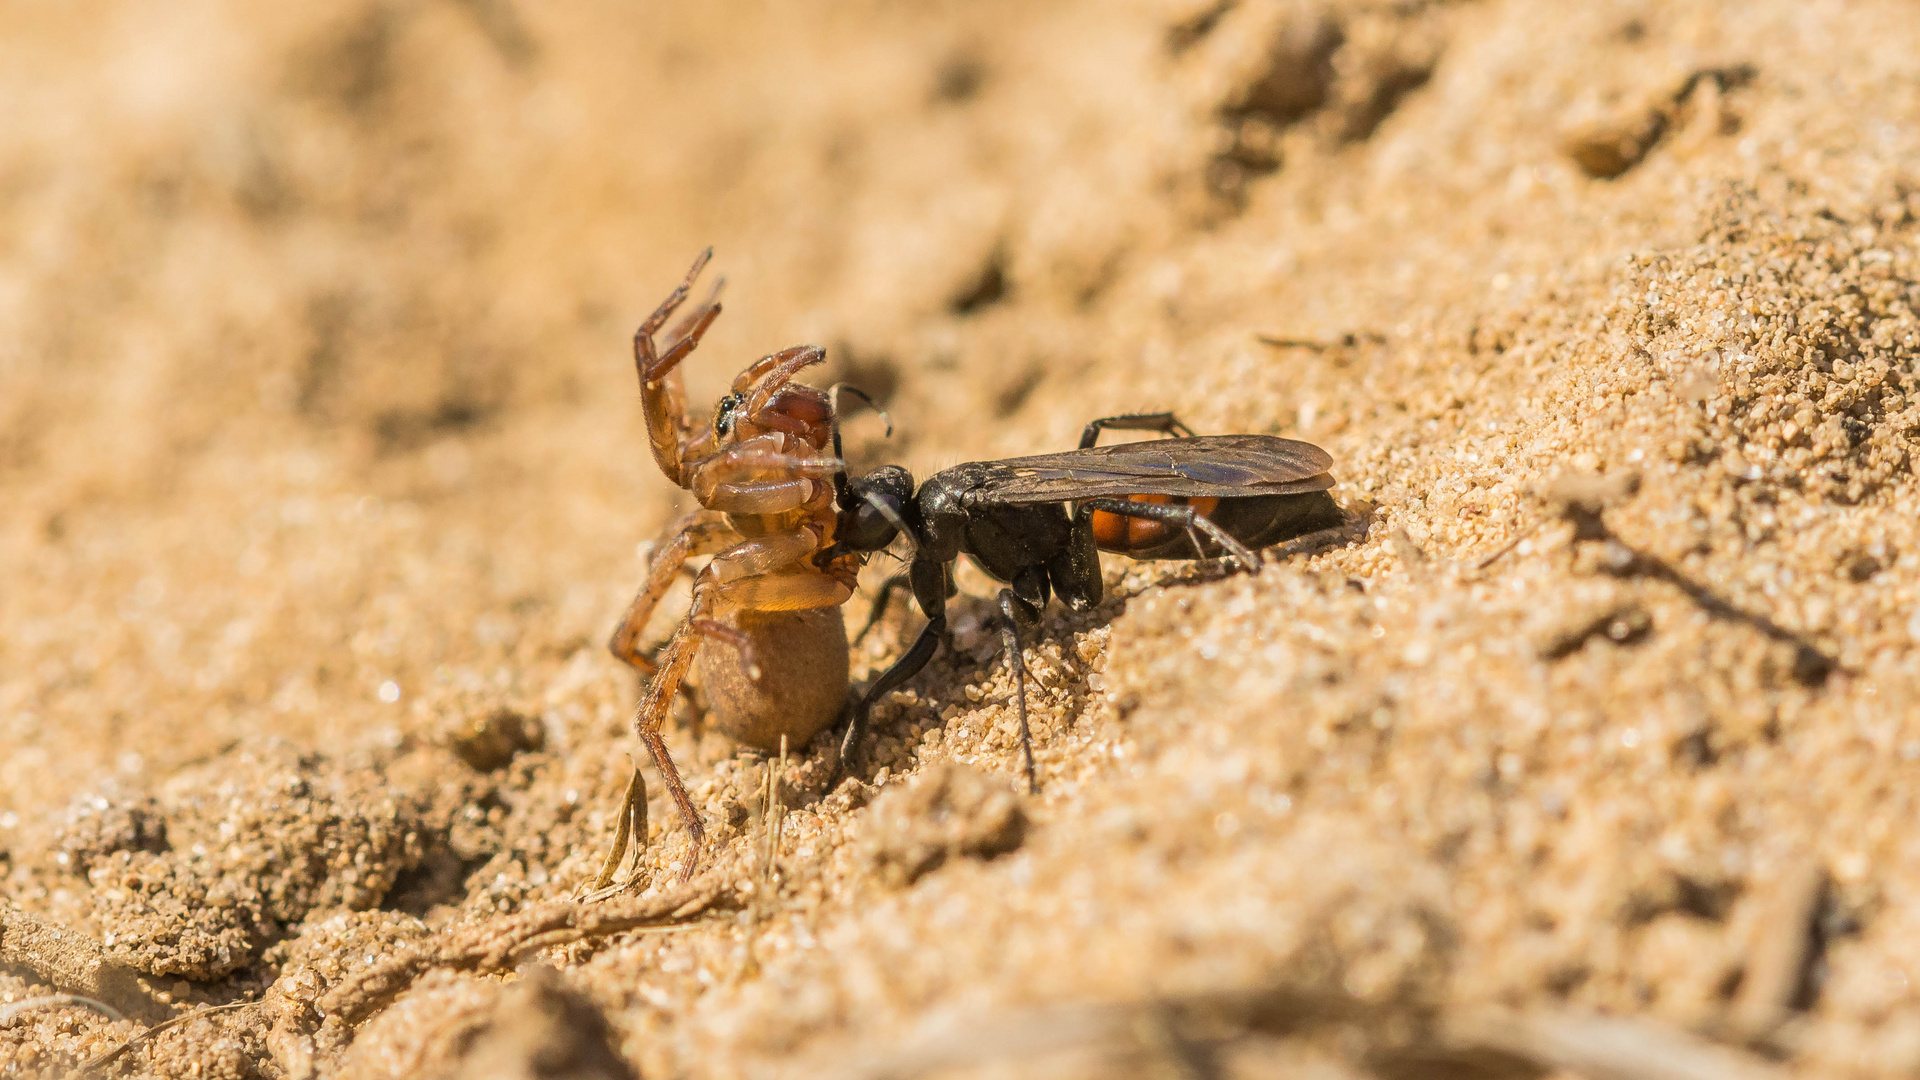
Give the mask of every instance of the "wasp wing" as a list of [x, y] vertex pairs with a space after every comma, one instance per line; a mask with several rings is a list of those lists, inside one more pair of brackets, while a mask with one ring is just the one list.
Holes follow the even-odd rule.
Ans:
[[965, 465], [972, 480], [969, 501], [1003, 504], [1058, 502], [1141, 494], [1195, 497], [1237, 497], [1307, 493], [1332, 488], [1334, 481], [1327, 473], [1333, 459], [1323, 449], [1305, 442], [1260, 435], [1221, 435], [1153, 440]]

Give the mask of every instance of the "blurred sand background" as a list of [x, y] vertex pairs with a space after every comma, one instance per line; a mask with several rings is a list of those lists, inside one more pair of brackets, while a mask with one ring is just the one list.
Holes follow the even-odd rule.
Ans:
[[[0, 1074], [59, 1075], [171, 1013], [259, 1000], [167, 1030], [118, 1058], [115, 1075], [284, 1076], [1313, 1076], [1915, 1075], [1920, 1060], [1920, 840], [1912, 830], [1920, 755], [1920, 399], [1920, 10], [1903, 3], [1323, 3], [1306, 0], [617, 4], [402, 0], [288, 7], [195, 1], [7, 5], [0, 12], [0, 907], [0, 1009], [60, 987], [18, 927], [66, 926], [137, 981], [144, 1018], [35, 1007], [0, 1022]], [[1263, 573], [1108, 559], [1109, 602], [1086, 616], [1053, 610], [1028, 651], [1043, 793], [1016, 796], [1018, 749], [983, 576], [963, 574], [954, 650], [882, 707], [872, 764], [829, 794], [823, 743], [789, 763], [776, 861], [767, 869], [766, 763], [682, 722], [668, 734], [718, 840], [692, 925], [589, 940], [474, 971], [441, 970], [348, 1018], [326, 996], [408, 944], [572, 894], [605, 849], [628, 768], [634, 678], [603, 651], [658, 530], [686, 505], [647, 456], [628, 346], [632, 330], [708, 243], [728, 281], [726, 311], [686, 370], [698, 407], [755, 356], [807, 341], [887, 406], [896, 428], [854, 419], [850, 455], [914, 467], [1067, 448], [1092, 416], [1172, 408], [1200, 432], [1272, 432], [1325, 445], [1356, 527], [1273, 555]], [[1652, 1073], [1552, 1049], [1593, 1015], [1629, 1018]], [[656, 780], [644, 876], [667, 895], [687, 842]], [[919, 620], [896, 612], [860, 648], [856, 681], [898, 656]]]

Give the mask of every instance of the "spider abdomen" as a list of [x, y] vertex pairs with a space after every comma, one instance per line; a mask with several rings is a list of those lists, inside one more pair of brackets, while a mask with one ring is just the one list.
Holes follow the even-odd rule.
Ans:
[[740, 650], [721, 644], [700, 650], [693, 669], [710, 707], [706, 725], [744, 745], [778, 753], [781, 736], [787, 736], [789, 751], [796, 752], [839, 718], [845, 705], [849, 674], [848, 650], [842, 609], [838, 606], [791, 611], [738, 611], [733, 624], [749, 641], [747, 653], [759, 669], [756, 678]]

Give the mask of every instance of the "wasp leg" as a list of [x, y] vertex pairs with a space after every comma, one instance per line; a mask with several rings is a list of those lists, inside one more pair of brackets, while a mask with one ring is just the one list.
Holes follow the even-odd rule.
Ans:
[[910, 649], [873, 683], [854, 709], [841, 744], [840, 762], [835, 777], [846, 768], [863, 737], [872, 706], [881, 697], [899, 687], [921, 671], [935, 654], [946, 635], [946, 619], [943, 611], [931, 618]]
[[892, 575], [883, 582], [873, 603], [868, 620], [858, 633], [852, 639], [851, 644], [857, 646], [884, 615], [887, 607], [896, 591], [909, 584], [909, 575], [903, 572]]
[[946, 634], [945, 602], [949, 594], [949, 579], [945, 562], [929, 559], [916, 559], [910, 566], [907, 576], [916, 600], [929, 621], [908, 651], [874, 681], [852, 711], [841, 745], [840, 760], [835, 770], [834, 779], [847, 769], [864, 735], [871, 709], [875, 702], [919, 673], [934, 656]]
[[1089, 518], [1093, 511], [1102, 511], [1124, 516], [1152, 520], [1180, 526], [1186, 529], [1198, 555], [1205, 551], [1198, 533], [1203, 532], [1254, 574], [1260, 572], [1260, 557], [1190, 505], [1139, 502], [1125, 499], [1097, 498], [1082, 501], [1076, 505], [1076, 518]]
[[1007, 654], [1015, 686], [1015, 696], [1024, 764], [1029, 793], [1037, 795], [1039, 790], [1032, 749], [1025, 688], [1026, 667], [1018, 630], [1021, 625], [1031, 627], [1037, 625], [1040, 611], [1049, 597], [1046, 573], [1034, 567], [1018, 573], [1008, 587], [1000, 590], [998, 604], [1002, 615], [1001, 630], [1003, 649]]
[[1015, 685], [1015, 698], [1020, 725], [1021, 745], [1029, 794], [1038, 794], [1039, 790], [1032, 750], [1025, 691], [1025, 666], [1022, 646], [1018, 634], [1018, 623], [1022, 620], [1016, 613], [1021, 603], [1009, 589], [1002, 589], [999, 595], [999, 605], [1003, 615], [1001, 629], [1003, 651], [1007, 653]]
[[1096, 419], [1090, 422], [1083, 431], [1078, 448], [1085, 450], [1095, 445], [1101, 431], [1107, 429], [1153, 431], [1168, 435], [1177, 434], [1192, 437], [1194, 432], [1170, 412], [1147, 414], [1129, 414]]

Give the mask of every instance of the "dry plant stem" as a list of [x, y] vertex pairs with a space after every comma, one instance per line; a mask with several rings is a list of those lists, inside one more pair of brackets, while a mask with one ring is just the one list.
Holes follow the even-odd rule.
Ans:
[[87, 936], [46, 923], [0, 902], [0, 965], [28, 969], [42, 982], [111, 1004], [115, 1008], [133, 1015], [147, 1017], [166, 1015], [169, 1008], [146, 991], [135, 969], [111, 959], [102, 946]]
[[788, 742], [783, 734], [779, 758], [770, 764], [767, 774], [763, 818], [766, 830], [766, 842], [761, 875], [763, 887], [770, 892], [777, 874], [776, 861], [778, 856], [784, 813], [780, 800], [781, 790], [788, 759]]
[[82, 1007], [91, 1009], [114, 1021], [124, 1021], [126, 1017], [106, 1003], [90, 998], [73, 994], [52, 994], [32, 998], [0, 1007], [0, 1027], [8, 1026], [21, 1014], [39, 1009], [69, 1007]]
[[1199, 1050], [1178, 1029], [1172, 1018], [1159, 1009], [1147, 1008], [1135, 1015], [1132, 1033], [1142, 1051], [1150, 1056], [1150, 1075], [1159, 1080], [1207, 1080], [1209, 1073]]
[[1539, 1013], [1528, 1014], [1486, 1013], [1446, 1025], [1448, 1033], [1456, 1043], [1501, 1051], [1548, 1069], [1568, 1071], [1591, 1080], [1783, 1080], [1787, 1074], [1756, 1057], [1708, 1042], [1675, 1028], [1639, 1019], [1571, 1013]]
[[80, 1066], [83, 1074], [91, 1073], [111, 1063], [133, 1048], [166, 1030], [212, 1013], [242, 1008], [262, 1003], [243, 1001], [208, 1007], [161, 1022], [122, 1042], [112, 1049], [95, 1056]]
[[[615, 839], [584, 900], [598, 901], [634, 887], [638, 881], [638, 867], [639, 853], [646, 843], [648, 830], [647, 792], [644, 778], [639, 768], [635, 765], [623, 796]], [[624, 859], [630, 842], [635, 844], [635, 869], [625, 881], [614, 884], [618, 870]]]
[[1519, 1013], [1502, 1010], [1436, 1017], [1429, 1007], [1415, 1003], [1364, 1004], [1338, 994], [1305, 993], [1278, 988], [1254, 988], [1197, 993], [1125, 1003], [1073, 1005], [957, 1020], [849, 1063], [842, 1059], [802, 1074], [878, 1080], [899, 1080], [1001, 1060], [1017, 1060], [1080, 1047], [1152, 1054], [1161, 1074], [1205, 1075], [1196, 1048], [1204, 1041], [1258, 1032], [1284, 1037], [1331, 1027], [1363, 1034], [1364, 1054], [1384, 1052], [1383, 1063], [1397, 1058], [1402, 1063], [1446, 1061], [1502, 1066], [1494, 1071], [1561, 1070], [1592, 1080], [1783, 1080], [1786, 1074], [1754, 1055], [1724, 1047], [1656, 1022], [1568, 1012]]
[[1363, 342], [1370, 344], [1385, 344], [1385, 335], [1374, 331], [1346, 332], [1333, 340], [1324, 340], [1259, 333], [1254, 335], [1259, 342], [1270, 347], [1284, 349], [1301, 349], [1318, 352], [1323, 352], [1344, 348], [1352, 348]]
[[1322, 995], [1274, 986], [1224, 989], [1128, 1002], [1077, 1004], [952, 1020], [915, 1039], [895, 1040], [849, 1065], [840, 1058], [805, 1075], [853, 1077], [863, 1080], [898, 1080], [997, 1060], [1020, 1059], [1075, 1048], [1100, 1047], [1119, 1052], [1152, 1049], [1168, 1069], [1192, 1063], [1190, 1026], [1204, 1025], [1209, 1032], [1231, 1030], [1291, 1033], [1320, 1024], [1357, 1024], [1363, 1028], [1424, 1022], [1429, 1014], [1415, 1006], [1369, 1007], [1343, 994]]
[[1817, 921], [1829, 884], [1825, 868], [1816, 858], [1804, 857], [1780, 875], [1767, 899], [1750, 952], [1745, 975], [1730, 1018], [1736, 1033], [1752, 1042], [1764, 1042], [1791, 1015], [1807, 985], [1808, 969], [1820, 951]]
[[1683, 592], [1694, 604], [1711, 616], [1750, 627], [1771, 639], [1795, 647], [1795, 677], [1805, 685], [1819, 685], [1833, 672], [1843, 670], [1838, 661], [1801, 634], [1780, 625], [1767, 616], [1741, 608], [1656, 555], [1629, 544], [1612, 531], [1594, 508], [1569, 505], [1563, 513], [1574, 526], [1574, 542], [1603, 542], [1607, 572], [1624, 577], [1646, 577], [1665, 582]]
[[356, 1025], [382, 1010], [429, 970], [442, 969], [488, 972], [507, 970], [534, 949], [684, 921], [707, 909], [724, 890], [719, 884], [701, 884], [657, 898], [606, 903], [559, 901], [533, 906], [523, 911], [451, 929], [347, 979], [324, 995], [318, 1003], [321, 1013]]
[[773, 911], [781, 824], [784, 814], [780, 801], [780, 791], [787, 765], [788, 741], [782, 736], [780, 757], [768, 762], [762, 792], [761, 819], [766, 834], [757, 875], [758, 883], [751, 902], [742, 916], [748, 931], [745, 941], [745, 970], [750, 976], [760, 973], [756, 952], [757, 926], [765, 921]]
[[1520, 531], [1511, 539], [1475, 565], [1476, 571], [1484, 571], [1502, 558], [1516, 549], [1540, 527], [1541, 521], [1537, 520]]
[[1425, 552], [1414, 542], [1409, 534], [1403, 528], [1396, 528], [1389, 534], [1397, 558], [1409, 574], [1416, 580], [1424, 579], [1428, 566], [1428, 560]]

